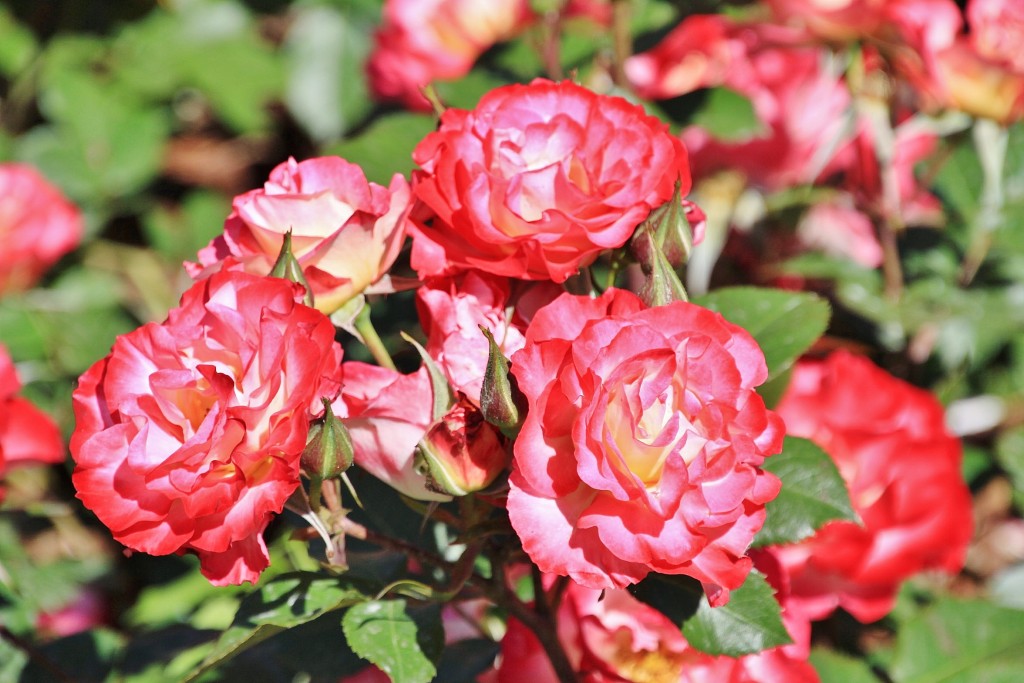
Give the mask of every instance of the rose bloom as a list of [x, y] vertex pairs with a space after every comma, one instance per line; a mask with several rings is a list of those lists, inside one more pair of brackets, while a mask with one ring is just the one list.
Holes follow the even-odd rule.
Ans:
[[651, 571], [692, 576], [702, 581], [713, 605], [722, 604], [744, 580], [752, 563], [744, 554], [765, 519], [764, 504], [776, 496], [781, 483], [759, 467], [767, 456], [781, 450], [782, 420], [766, 408], [754, 388], [768, 377], [763, 355], [749, 334], [716, 314], [683, 301], [648, 309], [629, 291], [610, 289], [598, 299], [564, 295], [538, 312], [528, 328], [524, 347], [512, 357], [512, 371], [530, 407], [515, 447], [508, 503], [509, 517], [529, 556], [544, 572], [565, 575], [590, 588], [620, 588], [640, 580]]
[[315, 307], [329, 314], [383, 278], [401, 250], [410, 202], [410, 190], [405, 179], [397, 173], [388, 188], [367, 181], [361, 168], [338, 157], [321, 157], [298, 162], [293, 159], [276, 166], [262, 189], [253, 190], [234, 198], [232, 212], [225, 223], [224, 233], [199, 252], [199, 264], [185, 263], [193, 278], [201, 278], [231, 256], [247, 272], [259, 275], [269, 274], [281, 250], [285, 233], [292, 232], [292, 250], [312, 291]]
[[[26, 399], [16, 396], [21, 384], [11, 359], [5, 347], [0, 344], [0, 481], [11, 467], [36, 463], [58, 463], [64, 460], [64, 446], [62, 436], [52, 419]], [[5, 491], [0, 486], [0, 502]]]
[[662, 99], [674, 97], [705, 87], [726, 87], [748, 97], [764, 129], [743, 140], [718, 141], [702, 128], [691, 126], [681, 136], [689, 152], [694, 177], [703, 177], [725, 168], [742, 170], [751, 183], [767, 190], [777, 190], [813, 181], [831, 157], [822, 154], [835, 154], [847, 141], [843, 119], [851, 98], [839, 75], [823, 68], [825, 49], [805, 46], [799, 31], [766, 24], [744, 24], [719, 16], [692, 15], [684, 20], [652, 50], [629, 58], [625, 70], [639, 95]]
[[376, 100], [396, 101], [413, 110], [430, 111], [431, 107], [419, 89], [437, 80], [447, 80], [459, 78], [467, 74], [478, 57], [495, 44], [511, 37], [527, 24], [532, 16], [528, 0], [491, 0], [484, 2], [473, 0], [386, 0], [383, 10], [383, 24], [374, 36], [375, 45], [366, 67], [371, 90]]
[[552, 283], [530, 283], [491, 276], [477, 271], [470, 271], [453, 278], [432, 278], [417, 290], [417, 307], [422, 326], [427, 336], [426, 349], [444, 372], [452, 387], [466, 395], [470, 401], [478, 405], [489, 353], [489, 343], [480, 328], [484, 327], [490, 331], [502, 353], [508, 358], [522, 347], [528, 322], [536, 310], [556, 298], [563, 290]]
[[62, 256], [75, 248], [83, 236], [84, 224], [78, 209], [66, 199], [60, 191], [30, 166], [14, 163], [0, 163], [0, 239], [4, 244], [3, 255], [0, 259], [0, 294], [28, 289]]
[[423, 277], [476, 269], [500, 276], [560, 282], [594, 261], [602, 250], [621, 247], [653, 209], [671, 199], [677, 181], [686, 194], [690, 181], [686, 152], [680, 141], [669, 134], [668, 126], [622, 98], [598, 95], [570, 82], [554, 83], [538, 79], [530, 84], [499, 87], [483, 97], [474, 111], [447, 109], [438, 130], [424, 138], [412, 154], [423, 170], [413, 173], [414, 194], [434, 215], [431, 221], [413, 227], [412, 267]]
[[70, 448], [77, 465], [72, 478], [79, 498], [110, 528], [115, 538], [129, 548], [156, 555], [193, 551], [199, 556], [203, 575], [216, 585], [255, 582], [270, 560], [261, 534], [274, 514], [279, 513], [299, 482], [300, 459], [313, 413], [323, 411], [321, 397], [335, 397], [339, 388], [340, 347], [334, 340], [334, 327], [323, 314], [302, 304], [303, 288], [285, 280], [225, 270], [191, 286], [163, 324], [150, 323], [117, 339], [109, 356], [95, 364], [81, 378], [73, 396], [76, 424]]
[[954, 573], [960, 570], [972, 532], [971, 498], [960, 471], [961, 445], [944, 426], [944, 409], [932, 394], [893, 377], [862, 357], [840, 350], [822, 361], [802, 361], [796, 365], [790, 385], [778, 407], [790, 434], [814, 440], [833, 458], [848, 487], [853, 505], [864, 525], [839, 520], [826, 524], [812, 539], [773, 549], [790, 581], [789, 604], [812, 620], [826, 617], [839, 605], [863, 622], [876, 621], [891, 610], [900, 583], [919, 571], [933, 569]]
[[[581, 683], [624, 683], [638, 681], [649, 683], [816, 683], [819, 677], [805, 659], [791, 658], [781, 648], [739, 658], [710, 656], [693, 649], [681, 634], [680, 628], [659, 611], [637, 600], [624, 590], [596, 590], [569, 583], [558, 606], [557, 621], [559, 641]], [[557, 683], [558, 679], [542, 647], [530, 630], [513, 618], [501, 643], [501, 654], [496, 667], [479, 678], [480, 683], [518, 683], [527, 679], [533, 683]]]

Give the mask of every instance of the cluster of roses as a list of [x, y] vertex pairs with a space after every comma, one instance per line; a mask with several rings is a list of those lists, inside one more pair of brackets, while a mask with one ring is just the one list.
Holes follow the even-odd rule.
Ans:
[[[264, 187], [236, 197], [224, 230], [187, 268], [196, 281], [165, 319], [118, 338], [110, 354], [84, 374], [74, 395], [76, 427], [71, 443], [78, 495], [127, 547], [154, 554], [194, 552], [206, 577], [217, 585], [255, 581], [270, 562], [262, 532], [312, 472], [302, 456], [310, 429], [330, 409], [350, 435], [355, 464], [413, 499], [442, 500], [484, 489], [510, 469], [504, 506], [527, 555], [544, 574], [572, 579], [558, 610], [559, 638], [574, 667], [598, 680], [634, 680], [631, 673], [657, 671], [665, 680], [815, 680], [807, 659], [810, 620], [822, 618], [840, 605], [867, 622], [890, 610], [899, 582], [923, 568], [959, 569], [970, 535], [969, 495], [959, 476], [960, 444], [944, 430], [939, 403], [858, 357], [843, 353], [799, 364], [777, 413], [769, 410], [754, 389], [768, 378], [764, 357], [751, 335], [714, 313], [683, 301], [648, 307], [636, 294], [612, 287], [596, 298], [564, 292], [567, 280], [625, 246], [650, 216], [669, 207], [697, 218], [700, 212], [680, 201], [691, 185], [686, 149], [664, 124], [621, 98], [601, 96], [572, 83], [537, 82], [494, 89], [471, 111], [449, 109], [415, 151], [412, 184], [397, 174], [387, 188], [368, 182], [359, 168], [337, 157], [285, 162], [275, 169]], [[756, 564], [775, 586], [795, 645], [740, 659], [710, 657], [691, 648], [671, 621], [622, 590], [653, 572], [698, 578], [714, 606], [723, 604]], [[747, 552], [781, 483], [760, 465], [779, 450], [786, 432], [816, 440], [835, 458], [863, 524], [833, 522], [802, 544]], [[362, 314], [365, 294], [393, 291], [403, 283], [389, 274], [408, 233], [428, 362], [415, 373], [343, 359], [332, 318], [347, 329]], [[531, 632], [512, 619], [493, 680], [522, 680], [524, 666], [549, 680], [553, 672]], [[506, 357], [525, 401], [525, 419], [497, 426], [486, 420], [494, 357]]]

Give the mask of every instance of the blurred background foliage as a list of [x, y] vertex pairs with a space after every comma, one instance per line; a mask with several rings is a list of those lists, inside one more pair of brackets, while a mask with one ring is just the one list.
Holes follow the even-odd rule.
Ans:
[[[409, 152], [435, 124], [435, 117], [372, 102], [362, 70], [381, 11], [378, 0], [9, 0], [0, 6], [0, 160], [34, 164], [83, 209], [88, 237], [36, 289], [0, 298], [0, 337], [16, 361], [28, 397], [54, 416], [68, 436], [73, 426], [70, 397], [76, 377], [108, 352], [115, 336], [165, 316], [189, 281], [180, 265], [220, 232], [233, 196], [261, 185], [272, 167], [284, 160], [336, 153], [358, 164], [378, 184], [414, 168]], [[986, 664], [997, 681], [1020, 680], [1024, 619], [1009, 607], [1023, 607], [1024, 573], [1005, 552], [1019, 534], [1024, 491], [1024, 134], [1019, 123], [1011, 128], [1003, 179], [1005, 195], [991, 247], [970, 287], [961, 285], [960, 265], [974, 238], [985, 176], [968, 130], [949, 134], [926, 171], [947, 212], [947, 230], [911, 228], [899, 237], [907, 288], [899, 300], [886, 296], [880, 272], [820, 255], [768, 258], [750, 270], [727, 243], [712, 284], [729, 284], [740, 271], [759, 285], [784, 275], [800, 277], [835, 303], [834, 331], [888, 354], [889, 368], [937, 392], [944, 402], [983, 398], [988, 406], [975, 410], [963, 469], [977, 496], [978, 539], [957, 590], [971, 602], [936, 601], [927, 577], [908, 586], [895, 613], [879, 627], [860, 630], [850, 619], [833, 621], [829, 638], [847, 653], [819, 649], [813, 657], [825, 681], [878, 681], [878, 671], [891, 671], [895, 681], [984, 680], [950, 677], [935, 669], [934, 642], [951, 634], [981, 643], [965, 649], [961, 672]], [[197, 573], [194, 559], [129, 556], [73, 501], [68, 468], [17, 471], [8, 482], [9, 512], [0, 517], [0, 625], [0, 681], [98, 680], [175, 681], [208, 653], [219, 632], [231, 624], [244, 591], [212, 587]], [[345, 647], [312, 660], [302, 645], [338, 628], [337, 619], [315, 618], [294, 627], [207, 676], [227, 680], [330, 680], [363, 666]], [[487, 53], [466, 78], [437, 86], [445, 103], [469, 108], [492, 87], [542, 74], [535, 28]], [[660, 105], [657, 113], [678, 126], [698, 120], [725, 134], [757, 125], [748, 102], [733, 93], [705, 92]], [[734, 11], [739, 3], [636, 0], [632, 16], [638, 51], [652, 45], [688, 11]], [[599, 79], [610, 49], [608, 32], [584, 22], [567, 33], [561, 50], [567, 73]], [[48, 641], [37, 619], [90, 593], [100, 596], [101, 628]], [[286, 518], [271, 532], [274, 560], [265, 577], [318, 568], [305, 540], [291, 541]], [[786, 219], [785, 211], [762, 216], [739, 240], [754, 241]], [[417, 515], [401, 509], [379, 523], [419, 533]], [[470, 660], [445, 662], [446, 681], [472, 680]], [[417, 327], [392, 304], [385, 330]], [[961, 634], [956, 625], [967, 618], [996, 630]], [[978, 427], [978, 410], [999, 419]], [[74, 663], [69, 672], [50, 669], [50, 662]], [[360, 491], [376, 485], [364, 477]]]

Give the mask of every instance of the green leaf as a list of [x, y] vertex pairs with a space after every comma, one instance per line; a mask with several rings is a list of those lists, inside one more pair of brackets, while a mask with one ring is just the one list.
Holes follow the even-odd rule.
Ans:
[[716, 87], [708, 90], [703, 104], [693, 117], [692, 123], [706, 130], [716, 139], [731, 141], [747, 140], [758, 135], [764, 128], [754, 109], [752, 102], [745, 96], [733, 90], [723, 87]]
[[754, 545], [758, 547], [796, 542], [808, 537], [827, 522], [833, 520], [860, 521], [850, 502], [846, 485], [830, 456], [811, 441], [796, 437], [786, 437], [782, 452], [767, 459], [762, 468], [778, 476], [783, 483], [779, 496], [767, 504], [767, 518], [764, 526], [755, 538]]
[[326, 612], [355, 604], [366, 600], [366, 587], [353, 581], [314, 573], [296, 572], [276, 577], [242, 600], [231, 626], [225, 631], [200, 666], [195, 669], [187, 680], [192, 681], [215, 666], [275, 634], [311, 621]]
[[816, 670], [822, 683], [879, 683], [879, 680], [866, 662], [829, 649], [817, 647], [812, 650], [809, 660]]
[[827, 302], [814, 294], [753, 287], [732, 287], [716, 290], [695, 299], [695, 303], [722, 314], [727, 320], [747, 330], [759, 344], [765, 355], [770, 379], [784, 371], [825, 332], [830, 318], [830, 308]]
[[390, 676], [395, 683], [429, 683], [437, 673], [435, 663], [439, 657], [443, 646], [443, 630], [441, 626], [439, 609], [434, 608], [411, 614], [412, 610], [406, 610], [406, 600], [397, 599], [366, 602], [352, 607], [346, 613], [342, 621], [344, 632], [349, 645], [355, 653], [373, 663]]
[[1000, 434], [995, 444], [996, 458], [1001, 468], [1008, 474], [1013, 487], [1013, 496], [1015, 504], [1024, 511], [1024, 427], [1016, 427]]
[[330, 6], [294, 7], [294, 18], [285, 40], [284, 49], [289, 71], [285, 100], [290, 111], [312, 136], [319, 141], [335, 140], [371, 110], [372, 104], [363, 73], [363, 66], [371, 46], [370, 22], [352, 16], [351, 11], [342, 12]]
[[682, 625], [683, 634], [693, 647], [708, 654], [736, 657], [791, 643], [791, 639], [781, 619], [780, 607], [774, 596], [774, 592], [763, 575], [752, 570], [743, 585], [732, 592], [728, 604], [712, 609], [706, 597], [702, 598], [695, 614]]
[[1018, 683], [1024, 668], [1024, 611], [997, 606], [981, 600], [944, 600], [924, 609], [917, 617], [907, 621], [900, 630], [890, 673], [895, 683]]

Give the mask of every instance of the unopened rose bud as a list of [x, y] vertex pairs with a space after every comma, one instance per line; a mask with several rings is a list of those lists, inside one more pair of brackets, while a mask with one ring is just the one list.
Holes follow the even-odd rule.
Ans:
[[284, 234], [281, 251], [269, 274], [272, 277], [283, 278], [302, 285], [306, 291], [304, 302], [309, 306], [313, 306], [312, 291], [302, 271], [302, 267], [294, 256], [292, 249], [292, 234], [290, 230]]
[[315, 422], [310, 429], [310, 436], [301, 457], [301, 463], [304, 470], [310, 477], [322, 480], [329, 479], [347, 470], [352, 464], [354, 457], [353, 443], [346, 427], [333, 413], [329, 399], [323, 399], [325, 410], [322, 420]]
[[644, 222], [637, 230], [632, 240], [631, 247], [634, 255], [639, 261], [645, 277], [644, 282], [638, 294], [645, 304], [651, 307], [663, 305], [676, 301], [688, 301], [685, 289], [678, 275], [659, 246], [650, 223]]
[[480, 401], [481, 411], [486, 421], [498, 427], [507, 434], [516, 431], [521, 423], [523, 408], [525, 404], [524, 398], [515, 383], [515, 379], [509, 374], [509, 364], [490, 331], [481, 326], [481, 330], [487, 339], [489, 346], [488, 359], [481, 388]]
[[427, 477], [428, 487], [437, 492], [455, 496], [461, 496], [486, 488], [508, 465], [508, 453], [502, 436], [464, 396], [460, 395], [459, 400], [448, 413], [432, 425], [420, 442], [418, 449], [420, 465]]
[[694, 240], [693, 230], [688, 219], [681, 195], [681, 185], [677, 180], [674, 193], [670, 200], [653, 211], [647, 220], [652, 229], [655, 244], [659, 247], [671, 267], [678, 268], [684, 265], [688, 260], [693, 248]]

